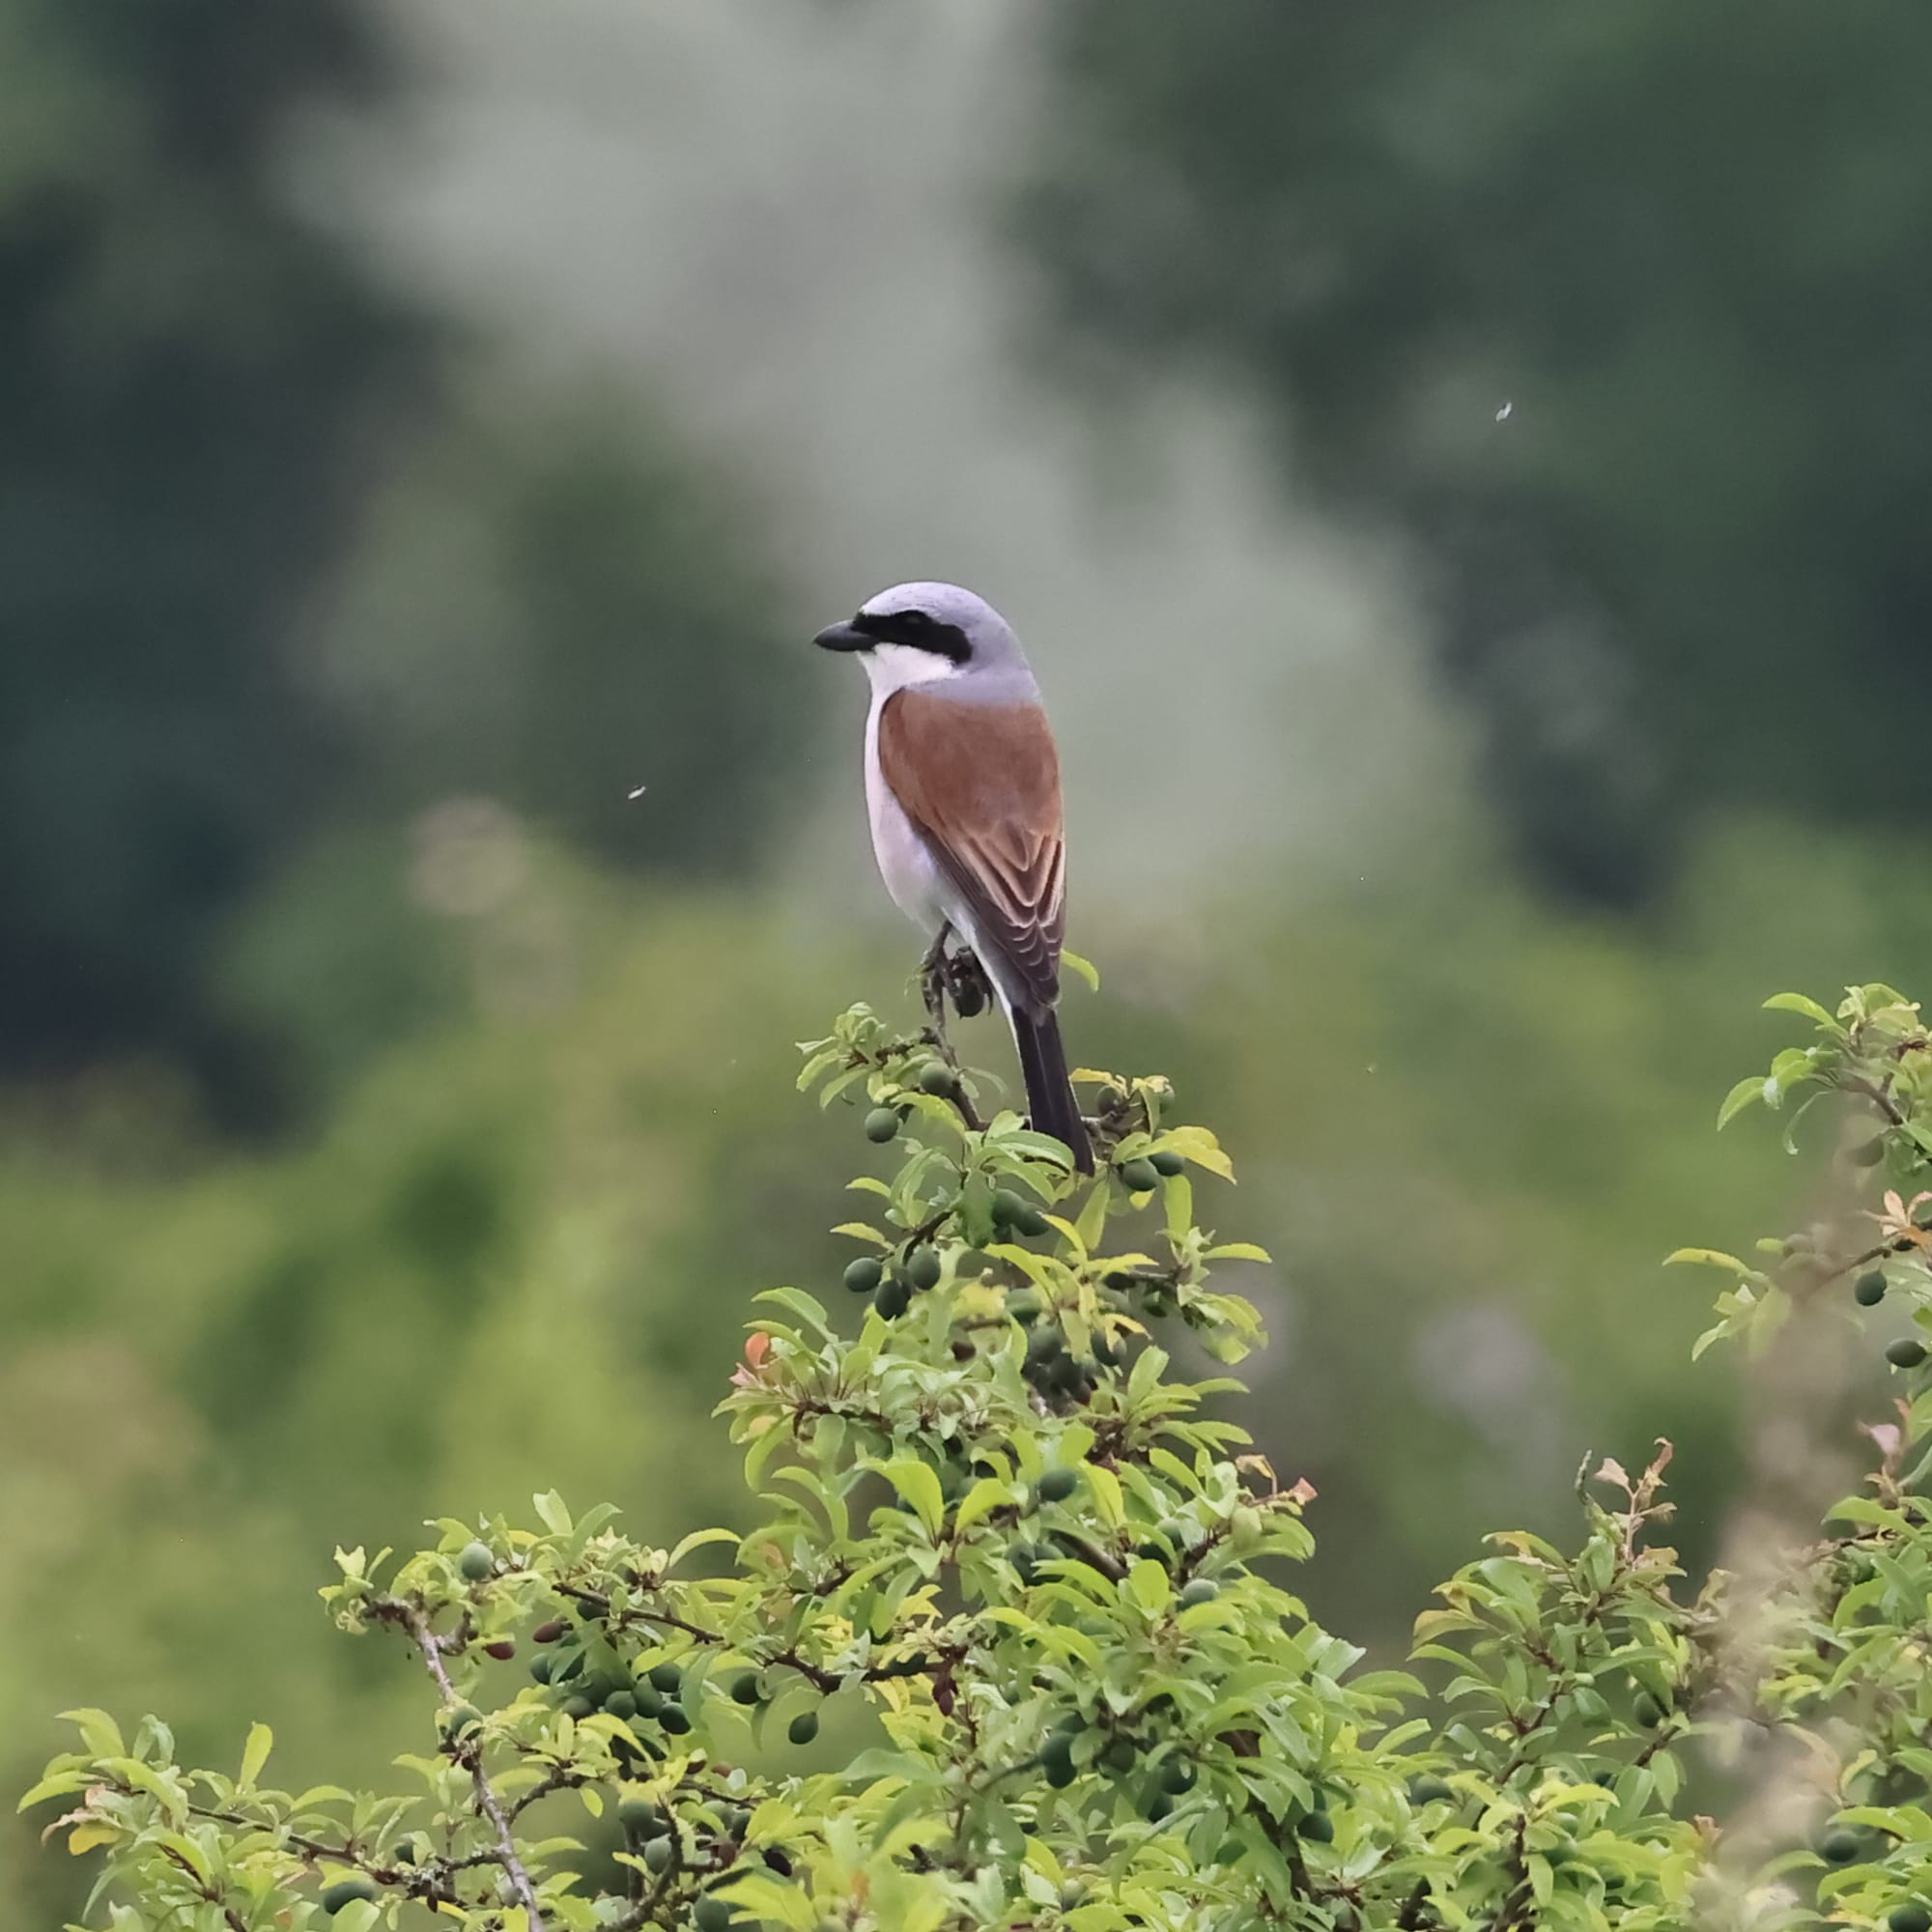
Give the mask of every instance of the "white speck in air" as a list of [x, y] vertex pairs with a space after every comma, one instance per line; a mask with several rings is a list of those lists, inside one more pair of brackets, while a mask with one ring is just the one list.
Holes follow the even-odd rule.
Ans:
[[1513, 401], [1506, 401], [1495, 412], [1494, 420], [1499, 423], [1509, 418], [1513, 411]]
[[647, 789], [646, 785], [640, 784], [628, 793], [628, 802], [634, 802], [642, 797]]

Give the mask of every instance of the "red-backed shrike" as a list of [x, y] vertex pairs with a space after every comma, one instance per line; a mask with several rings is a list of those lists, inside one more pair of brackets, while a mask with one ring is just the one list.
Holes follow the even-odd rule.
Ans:
[[928, 986], [947, 962], [949, 940], [969, 949], [989, 980], [1013, 1032], [1034, 1127], [1065, 1143], [1079, 1172], [1094, 1171], [1087, 1134], [1071, 1086], [1055, 1010], [1064, 923], [1065, 874], [1062, 800], [1055, 746], [1033, 676], [1014, 632], [991, 606], [967, 589], [942, 582], [909, 582], [877, 593], [851, 619], [817, 634], [819, 646], [858, 654], [872, 686], [866, 738], [866, 784], [875, 856], [890, 895], [929, 939]]

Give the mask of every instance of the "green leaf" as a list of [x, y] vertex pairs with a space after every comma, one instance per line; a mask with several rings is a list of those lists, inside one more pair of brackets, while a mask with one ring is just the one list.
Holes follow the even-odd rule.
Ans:
[[246, 1790], [252, 1788], [272, 1748], [273, 1739], [271, 1729], [264, 1723], [257, 1722], [252, 1724], [245, 1744], [239, 1781], [240, 1788]]
[[117, 1722], [106, 1713], [91, 1706], [60, 1712], [61, 1719], [76, 1726], [89, 1752], [98, 1757], [126, 1756], [126, 1747]]
[[789, 1311], [817, 1332], [822, 1339], [829, 1339], [833, 1332], [823, 1304], [805, 1291], [786, 1286], [762, 1291], [753, 1296], [754, 1302], [768, 1302]]
[[1113, 1470], [1098, 1463], [1085, 1465], [1086, 1479], [1102, 1520], [1109, 1528], [1118, 1529], [1125, 1522], [1125, 1513], [1121, 1485]]
[[1271, 1254], [1252, 1242], [1234, 1242], [1215, 1245], [1206, 1250], [1204, 1260], [1238, 1260], [1271, 1264]]
[[1754, 1103], [1771, 1101], [1764, 1077], [1754, 1075], [1739, 1081], [1729, 1092], [1720, 1105], [1717, 1119], [1717, 1126], [1719, 1131], [1745, 1108]]
[[961, 1532], [996, 1510], [1012, 1502], [1013, 1486], [995, 1478], [982, 1478], [975, 1483], [958, 1505], [954, 1519], [955, 1532]]
[[1724, 1252], [1699, 1247], [1683, 1247], [1673, 1251], [1664, 1258], [1663, 1265], [1684, 1264], [1697, 1264], [1720, 1268], [1741, 1276], [1748, 1276], [1754, 1272], [1741, 1260]]
[[1162, 1183], [1164, 1194], [1164, 1229], [1171, 1239], [1179, 1243], [1193, 1226], [1192, 1186], [1188, 1177], [1183, 1173], [1165, 1179]]
[[1061, 964], [1088, 984], [1089, 989], [1096, 993], [1100, 990], [1100, 977], [1094, 965], [1084, 957], [1063, 946], [1060, 956]]
[[1844, 1029], [1833, 1015], [1815, 1001], [1802, 994], [1791, 992], [1782, 992], [1763, 1001], [1762, 1010], [1787, 1011], [1811, 1019], [1823, 1029], [1836, 1036], [1843, 1036]]
[[568, 1536], [573, 1528], [573, 1520], [558, 1492], [552, 1491], [532, 1496], [533, 1508], [545, 1526], [554, 1534]]
[[737, 1533], [725, 1528], [716, 1526], [687, 1534], [677, 1543], [669, 1553], [667, 1562], [667, 1570], [675, 1570], [685, 1556], [699, 1548], [720, 1544], [736, 1545], [740, 1540]]
[[1143, 1558], [1134, 1563], [1128, 1575], [1127, 1587], [1134, 1600], [1145, 1612], [1152, 1616], [1164, 1609], [1172, 1596], [1172, 1582], [1165, 1565], [1155, 1560]]
[[884, 1465], [880, 1471], [916, 1514], [930, 1535], [937, 1535], [944, 1517], [944, 1497], [938, 1477], [927, 1464], [914, 1457], [901, 1457]]
[[18, 1801], [15, 1813], [23, 1811], [50, 1798], [70, 1796], [84, 1790], [92, 1780], [92, 1775], [85, 1771], [49, 1773]]

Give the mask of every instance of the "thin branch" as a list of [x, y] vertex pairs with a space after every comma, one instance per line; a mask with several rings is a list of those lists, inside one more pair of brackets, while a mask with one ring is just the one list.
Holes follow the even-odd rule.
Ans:
[[1884, 1086], [1864, 1076], [1855, 1076], [1843, 1082], [1845, 1089], [1861, 1094], [1873, 1102], [1892, 1127], [1904, 1127], [1908, 1122], [1908, 1116], [1901, 1110]]
[[[497, 1859], [526, 1915], [529, 1932], [547, 1932], [534, 1883], [517, 1849], [509, 1820], [483, 1768], [480, 1748], [474, 1748], [467, 1759], [479, 1809], [493, 1829]], [[371, 1605], [377, 1614], [403, 1623], [415, 1642], [445, 1704], [458, 1701], [443, 1662], [443, 1642], [432, 1630], [426, 1617], [415, 1605], [389, 1597]]]

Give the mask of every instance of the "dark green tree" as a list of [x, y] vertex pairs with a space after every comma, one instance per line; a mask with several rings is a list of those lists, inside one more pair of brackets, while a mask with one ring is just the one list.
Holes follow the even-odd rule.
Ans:
[[[317, 1092], [298, 974], [235, 992], [233, 934], [244, 907], [295, 940], [258, 939], [256, 958], [329, 950], [309, 974], [368, 984], [392, 1032], [414, 1013], [398, 992], [398, 902], [412, 817], [453, 791], [485, 795], [559, 842], [633, 867], [718, 876], [747, 867], [800, 732], [806, 679], [745, 534], [752, 518], [650, 412], [621, 397], [532, 394], [439, 316], [380, 282], [355, 242], [307, 222], [290, 203], [287, 148], [301, 112], [398, 85], [395, 56], [351, 0], [297, 0], [269, 14], [249, 0], [0, 0], [0, 1072], [56, 1072], [132, 1048], [186, 1060], [233, 1117], [267, 1119]], [[647, 782], [648, 806], [626, 810], [627, 790]]]
[[294, 110], [379, 86], [386, 65], [362, 10], [340, 0], [298, 0], [270, 12], [238, 0], [5, 1], [0, 32], [0, 1066], [38, 1071], [135, 1042], [212, 1054], [215, 1037], [197, 985], [213, 924], [308, 821], [349, 754], [328, 720], [295, 688], [291, 636], [318, 570], [340, 552], [378, 420], [420, 406], [429, 329], [375, 287], [343, 245], [317, 233], [288, 210], [277, 173]]
[[1726, 801], [1915, 826], [1932, 802], [1927, 765], [1873, 735], [1869, 693], [1897, 687], [1923, 660], [1932, 584], [1918, 511], [1932, 484], [1922, 421], [1932, 401], [1931, 272], [1919, 239], [1932, 221], [1932, 132], [1915, 84], [1932, 55], [1932, 14], [1905, 0], [1839, 12], [1776, 0], [1736, 15], [1657, 0], [1580, 10], [1514, 0], [1334, 8], [1312, 0], [1246, 0], [1192, 11], [1147, 0], [1078, 0], [1053, 12], [1054, 87], [1024, 224], [1051, 298], [1051, 341], [1117, 380], [1121, 360], [1189, 364], [1257, 394], [1280, 450], [1336, 499], [1406, 531], [1435, 611], [1443, 668], [1486, 723], [1491, 777], [1519, 842], [1543, 878], [1588, 899], [1630, 904], [1668, 872], [1671, 838], [1701, 806]]

